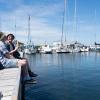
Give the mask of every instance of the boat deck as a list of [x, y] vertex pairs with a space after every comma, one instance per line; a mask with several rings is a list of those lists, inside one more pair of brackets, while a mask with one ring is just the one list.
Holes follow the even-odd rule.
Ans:
[[0, 70], [0, 100], [20, 100], [19, 97], [20, 99], [19, 95], [20, 95], [19, 91], [20, 93], [20, 80], [21, 76], [20, 78], [21, 74], [21, 68], [8, 68], [10, 69], [6, 69]]

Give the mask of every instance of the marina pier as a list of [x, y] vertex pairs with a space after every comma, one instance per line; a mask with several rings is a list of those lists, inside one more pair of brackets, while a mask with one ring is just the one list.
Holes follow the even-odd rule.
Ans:
[[21, 100], [21, 68], [7, 68], [9, 69], [4, 69], [0, 70], [0, 100]]

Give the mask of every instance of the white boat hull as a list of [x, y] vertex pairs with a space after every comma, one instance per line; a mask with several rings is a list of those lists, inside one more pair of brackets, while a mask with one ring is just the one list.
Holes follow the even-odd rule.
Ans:
[[29, 49], [25, 49], [24, 52], [26, 54], [35, 54], [36, 52], [36, 50], [34, 48], [33, 50]]

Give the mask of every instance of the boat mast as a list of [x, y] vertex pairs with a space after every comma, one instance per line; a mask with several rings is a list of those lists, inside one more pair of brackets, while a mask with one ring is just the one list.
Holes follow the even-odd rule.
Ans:
[[15, 21], [15, 26], [14, 24], [15, 30], [15, 38], [16, 36], [16, 18]]
[[31, 42], [30, 41], [30, 14], [28, 17], [28, 42], [27, 43]]
[[[96, 30], [96, 8], [95, 11], [95, 17], [94, 15], [95, 19], [94, 18], [95, 22], [94, 20], [95, 23], [95, 32]], [[94, 33], [95, 39], [95, 44], [96, 42], [96, 32]]]
[[77, 19], [77, 15], [76, 17], [77, 10], [76, 5], [77, 7], [76, 1], [77, 0], [75, 0], [75, 4], [74, 13], [74, 32], [76, 35], [77, 29], [77, 20], [76, 22]]
[[[65, 30], [67, 28], [66, 20], [67, 22], [66, 18], [67, 20], [67, 13], [66, 15], [67, 9], [66, 11], [67, 6], [66, 8], [68, 1], [68, 0], [67, 1], [65, 0], [65, 27], [66, 25]], [[67, 32], [65, 31], [65, 44], [66, 42], [66, 34]]]
[[1, 16], [0, 19], [0, 33], [2, 31], [1, 28]]
[[[63, 16], [62, 29], [61, 41], [61, 45], [63, 45], [63, 41], [64, 31], [65, 20], [66, 16], [66, 0], [64, 0], [64, 9]], [[66, 34], [65, 36], [65, 42], [66, 40]]]

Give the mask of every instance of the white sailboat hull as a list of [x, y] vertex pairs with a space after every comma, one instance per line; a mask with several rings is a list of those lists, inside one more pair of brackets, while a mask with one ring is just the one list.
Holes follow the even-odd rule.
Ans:
[[26, 49], [24, 51], [25, 54], [35, 54], [36, 52], [36, 50]]
[[48, 46], [50, 45], [46, 46], [42, 46], [41, 50], [40, 48], [40, 53], [46, 53], [44, 54], [52, 53], [52, 49]]

